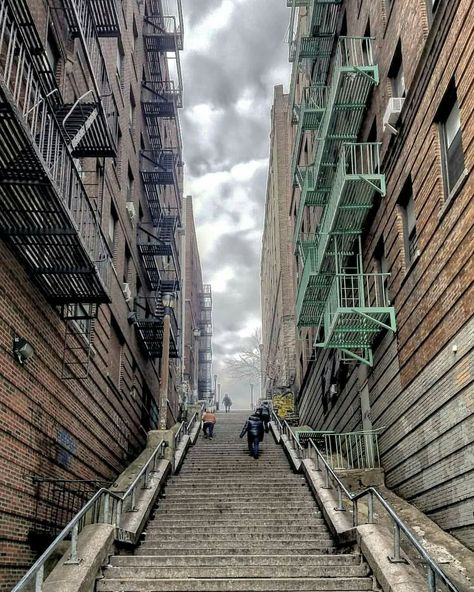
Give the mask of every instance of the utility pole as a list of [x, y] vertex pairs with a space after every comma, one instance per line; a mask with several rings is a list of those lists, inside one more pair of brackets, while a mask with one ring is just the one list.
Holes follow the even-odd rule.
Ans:
[[254, 408], [254, 393], [253, 395], [254, 384], [250, 383], [250, 407], [252, 411]]
[[174, 298], [173, 294], [168, 294], [164, 293], [162, 299], [164, 309], [162, 353], [160, 371], [161, 377], [159, 392], [159, 426], [160, 430], [167, 430], [168, 401], [169, 364], [170, 335], [172, 307], [174, 303]]

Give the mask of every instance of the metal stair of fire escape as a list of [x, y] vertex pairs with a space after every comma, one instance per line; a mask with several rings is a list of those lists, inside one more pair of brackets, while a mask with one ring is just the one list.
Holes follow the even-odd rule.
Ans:
[[149, 521], [142, 542], [132, 555], [114, 555], [97, 585], [97, 592], [187, 591], [248, 591], [350, 591], [375, 590], [374, 581], [360, 553], [337, 549], [304, 478], [291, 472], [283, 450], [275, 444], [271, 435], [265, 435], [260, 457], [257, 461], [248, 455], [245, 440], [238, 440], [239, 432], [249, 412], [219, 413], [213, 442], [200, 437], [199, 442], [190, 451], [179, 474], [171, 478]]

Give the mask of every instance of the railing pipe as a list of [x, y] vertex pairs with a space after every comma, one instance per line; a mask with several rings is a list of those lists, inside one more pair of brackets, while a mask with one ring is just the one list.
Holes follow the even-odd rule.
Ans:
[[394, 524], [394, 556], [391, 561], [402, 561], [400, 549], [400, 537], [402, 532], [409, 543], [413, 546], [423, 559], [427, 566], [428, 572], [428, 578], [427, 583], [429, 592], [436, 592], [436, 578], [438, 577], [446, 586], [450, 592], [459, 592], [459, 589], [453, 584], [449, 578], [441, 569], [438, 564], [418, 541], [405, 523], [377, 489], [370, 487], [356, 494], [352, 494], [345, 486], [342, 481], [336, 474], [312, 440], [308, 444], [313, 447], [320, 462], [322, 462], [327, 474], [329, 475], [343, 494], [352, 502], [353, 510], [353, 525], [355, 528], [358, 524], [358, 502], [361, 498], [368, 497], [368, 518], [373, 520], [373, 503], [376, 498], [387, 513], [388, 513]]

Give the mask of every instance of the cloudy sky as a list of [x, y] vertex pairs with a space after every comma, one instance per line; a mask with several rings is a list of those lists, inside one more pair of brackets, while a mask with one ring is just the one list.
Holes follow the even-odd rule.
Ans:
[[214, 336], [213, 341], [214, 371], [219, 377], [224, 393], [228, 391], [236, 406], [243, 408], [249, 404], [249, 385], [225, 375], [224, 359], [243, 350], [252, 334], [260, 325], [260, 256], [269, 148], [270, 112], [274, 86], [283, 83], [287, 90], [289, 77], [286, 36], [289, 13], [285, 0], [182, 0], [185, 19], [185, 49], [182, 55], [185, 106], [181, 114], [185, 167], [185, 194], [193, 195], [204, 281], [212, 284]]

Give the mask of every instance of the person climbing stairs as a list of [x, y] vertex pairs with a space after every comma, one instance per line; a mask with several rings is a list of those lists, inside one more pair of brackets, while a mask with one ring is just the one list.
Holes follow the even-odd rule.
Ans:
[[292, 591], [341, 591], [352, 592], [377, 589], [367, 566], [358, 552], [337, 548], [304, 478], [292, 472], [284, 452], [268, 434], [263, 441], [260, 459], [256, 461], [248, 455], [246, 440], [239, 440], [239, 433], [249, 413], [233, 411], [218, 414], [214, 441], [201, 437], [188, 454], [180, 472], [169, 480], [164, 495], [159, 500], [144, 533], [142, 542], [132, 555], [114, 555], [97, 585], [97, 592], [148, 592], [243, 591], [249, 592]]

